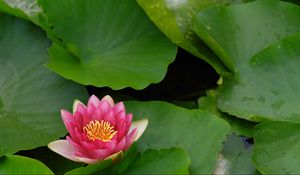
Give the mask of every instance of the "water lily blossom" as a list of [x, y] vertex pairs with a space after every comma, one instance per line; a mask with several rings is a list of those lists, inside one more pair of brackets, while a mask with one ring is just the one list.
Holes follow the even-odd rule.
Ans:
[[55, 152], [71, 160], [78, 162], [83, 162], [89, 164], [94, 163], [106, 159], [113, 159], [129, 148], [134, 141], [138, 140], [146, 128], [148, 123], [147, 119], [132, 122], [132, 114], [126, 114], [125, 108], [123, 102], [120, 102], [115, 104], [112, 98], [108, 95], [99, 100], [96, 96], [92, 95], [89, 100], [87, 106], [77, 100], [74, 102], [73, 109], [73, 114], [65, 110], [61, 110], [62, 119], [69, 133], [65, 140], [59, 140], [49, 143], [48, 147]]

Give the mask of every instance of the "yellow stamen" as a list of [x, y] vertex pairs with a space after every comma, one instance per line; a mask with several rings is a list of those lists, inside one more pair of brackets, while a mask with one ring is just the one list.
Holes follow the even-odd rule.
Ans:
[[97, 120], [93, 120], [91, 121], [83, 127], [83, 131], [85, 131], [87, 135], [88, 139], [95, 141], [96, 140], [100, 140], [104, 142], [108, 142], [116, 135], [117, 131], [114, 131], [114, 128], [109, 122], [101, 120], [100, 122]]

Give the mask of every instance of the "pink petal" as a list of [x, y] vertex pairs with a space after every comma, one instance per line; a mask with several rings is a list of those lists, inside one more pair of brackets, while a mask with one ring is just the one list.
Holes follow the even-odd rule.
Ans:
[[118, 141], [114, 140], [108, 142], [104, 142], [100, 140], [97, 140], [89, 142], [87, 141], [80, 141], [80, 146], [81, 144], [83, 148], [84, 147], [86, 150], [97, 149], [106, 149], [110, 151], [113, 151], [116, 146], [117, 142]]
[[113, 109], [115, 113], [116, 114], [117, 114], [121, 111], [125, 111], [125, 107], [123, 102], [120, 102], [116, 104]]
[[74, 114], [76, 110], [77, 112], [78, 105], [80, 104], [84, 106], [84, 104], [80, 101], [77, 99], [73, 102], [73, 114]]
[[130, 128], [132, 120], [132, 116], [133, 117], [131, 113], [130, 113], [128, 114], [127, 114], [125, 119], [126, 127], [125, 134], [127, 134]]
[[104, 114], [101, 108], [97, 107], [99, 108], [97, 108], [94, 110], [93, 119], [100, 121], [102, 120]]
[[83, 147], [87, 150], [97, 149], [98, 148], [97, 145], [90, 142], [84, 141], [80, 141], [80, 145]]
[[125, 145], [124, 150], [127, 150], [135, 140], [137, 133], [137, 128], [136, 128], [130, 132], [126, 137], [126, 141]]
[[48, 144], [48, 148], [57, 153], [68, 159], [73, 160], [71, 161], [81, 162], [75, 155], [75, 151], [72, 145], [71, 146], [67, 140], [56, 140], [58, 141], [54, 141]]
[[126, 123], [124, 122], [125, 120], [126, 115], [125, 111], [119, 111], [121, 112], [117, 113], [115, 119], [116, 117], [116, 129], [118, 130], [122, 128], [123, 123]]
[[92, 104], [97, 108], [100, 102], [100, 100], [94, 95], [93, 95], [89, 98], [88, 103], [87, 107], [88, 105], [88, 107]]
[[87, 109], [87, 108], [84, 104], [78, 103], [77, 106], [76, 110], [83, 116], [86, 115]]
[[80, 112], [76, 111], [73, 115], [75, 121], [74, 124], [76, 127], [81, 128], [80, 131], [83, 127], [83, 117]]
[[118, 129], [116, 130], [118, 130], [117, 135], [117, 140], [119, 141], [125, 136], [125, 132], [127, 128], [126, 125], [126, 123], [124, 122], [122, 127]]
[[103, 97], [101, 101], [105, 100], [106, 101], [110, 104], [111, 108], [115, 107], [114, 106], [114, 102], [112, 98], [108, 95], [107, 95]]
[[72, 145], [75, 151], [75, 156], [79, 153], [81, 156], [84, 155], [84, 157], [90, 157], [90, 156], [87, 149], [86, 149], [78, 143], [71, 138], [72, 137], [67, 136], [66, 138], [70, 145]]
[[117, 127], [118, 133], [117, 132], [118, 140], [122, 139], [123, 137], [127, 135], [131, 125], [132, 115], [133, 114], [127, 114], [123, 122], [122, 121], [122, 126], [118, 128]]
[[[115, 116], [115, 114], [113, 110], [110, 110], [107, 114], [106, 112], [106, 116], [105, 114], [102, 119], [105, 121], [109, 122], [111, 125], [115, 127], [116, 121]], [[113, 128], [115, 129], [117, 128]]]
[[102, 149], [106, 149], [110, 151], [111, 152], [116, 148], [117, 142], [116, 140], [112, 140], [108, 142], [106, 142], [102, 145]]
[[118, 144], [115, 149], [114, 152], [118, 152], [123, 150], [125, 146], [126, 142], [125, 136]]
[[72, 114], [69, 112], [65, 110], [61, 110], [61, 116], [67, 130], [72, 137], [74, 136], [74, 132], [73, 129], [74, 125], [73, 121], [74, 123], [74, 118]]
[[101, 101], [97, 107], [100, 109], [101, 109], [103, 115], [104, 114], [105, 114], [111, 110], [111, 108], [110, 104], [106, 101]]
[[88, 105], [87, 109], [87, 113], [84, 117], [83, 119], [84, 123], [84, 125], [88, 124], [91, 120], [95, 120], [97, 116], [95, 116], [95, 111], [96, 107], [92, 104]]
[[137, 128], [137, 134], [134, 140], [135, 141], [137, 141], [141, 136], [145, 130], [148, 124], [148, 119], [143, 119], [141, 120], [140, 120], [132, 122], [129, 132], [130, 132], [134, 129]]
[[[86, 137], [83, 136], [86, 134], [81, 132], [81, 130], [80, 132], [76, 126], [74, 129], [75, 138], [76, 136], [77, 140], [86, 140]], [[74, 137], [71, 138], [74, 140]]]
[[65, 124], [68, 123], [72, 123], [74, 119], [72, 114], [71, 113], [67, 111], [62, 109], [61, 111], [61, 115], [62, 119]]
[[107, 157], [111, 154], [111, 152], [105, 149], [93, 149], [88, 151], [90, 152], [90, 153], [92, 157], [91, 158], [95, 159], [102, 160]]

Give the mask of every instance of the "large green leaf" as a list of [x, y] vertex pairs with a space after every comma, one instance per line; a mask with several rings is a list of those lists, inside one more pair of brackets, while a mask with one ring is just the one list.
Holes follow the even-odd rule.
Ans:
[[300, 174], [300, 126], [299, 124], [284, 122], [267, 122], [259, 125], [255, 128], [254, 137], [255, 144], [253, 157], [252, 158], [255, 164], [257, 169], [263, 174]]
[[51, 57], [48, 67], [52, 70], [66, 78], [71, 79], [85, 85], [94, 85], [100, 87], [107, 86], [117, 90], [128, 86], [136, 89], [140, 89], [144, 88], [151, 83], [156, 83], [162, 80], [166, 73], [168, 65], [174, 60], [176, 53], [176, 46], [171, 43], [150, 21], [134, 0], [75, 0], [66, 0], [62, 1], [58, 0], [39, 0], [39, 3], [43, 9], [53, 29], [50, 33], [63, 41], [63, 46], [55, 45], [50, 49]]
[[227, 6], [219, 6], [202, 10], [196, 17], [193, 24], [193, 29], [201, 39], [205, 41], [219, 57], [230, 71], [236, 72], [239, 68], [239, 66], [245, 64], [251, 59], [253, 55], [269, 45], [288, 35], [290, 35], [300, 31], [300, 25], [299, 21], [300, 17], [300, 7], [289, 3], [271, 0], [261, 0], [250, 3], [225, 7]]
[[229, 132], [230, 128], [228, 124], [223, 120], [210, 113], [199, 110], [189, 110], [163, 102], [135, 102], [131, 101], [125, 103], [128, 112], [133, 112], [135, 120], [145, 118], [149, 118], [149, 123], [147, 128], [143, 135], [138, 142], [139, 149], [144, 150], [151, 148], [157, 149], [178, 146], [183, 148], [188, 152], [192, 162], [190, 169], [191, 174], [211, 174], [215, 166], [217, 155], [221, 148], [221, 142], [225, 139], [225, 135]]
[[219, 94], [220, 100], [219, 106], [225, 111], [235, 115], [249, 120], [258, 121], [270, 120], [279, 121], [285, 121], [300, 122], [300, 110], [299, 106], [300, 100], [300, 68], [300, 36], [299, 34], [283, 40], [264, 50], [255, 56], [248, 65], [242, 66], [239, 74], [238, 81], [232, 80], [224, 81], [224, 83]]
[[43, 65], [45, 63], [47, 55], [47, 49], [50, 43], [44, 34], [40, 30], [29, 23], [7, 15], [0, 14], [0, 69], [0, 155], [9, 153], [13, 153], [19, 150], [30, 149], [39, 146], [45, 145], [49, 142], [63, 136], [66, 132], [62, 123], [59, 112], [61, 108], [68, 108], [72, 106], [72, 101], [76, 98], [83, 99], [86, 94], [86, 90], [82, 87], [71, 82], [63, 79], [46, 69]]
[[194, 32], [190, 28], [192, 19], [196, 13], [207, 7], [220, 3], [224, 3], [230, 0], [189, 0], [181, 1], [159, 0], [137, 0], [140, 6], [142, 7], [149, 17], [166, 36], [174, 43], [188, 51], [194, 55], [204, 60], [214, 67], [218, 73], [220, 73], [227, 70], [226, 69], [223, 64], [213, 52], [206, 45], [202, 40], [198, 38]]
[[179, 148], [169, 148], [171, 149], [151, 150], [147, 150], [131, 165], [130, 166], [125, 173], [126, 174], [139, 174], [137, 175], [146, 174], [157, 174], [161, 175], [162, 174], [166, 175], [183, 174], [187, 175], [189, 173], [188, 169], [191, 162], [188, 155], [183, 149]]
[[8, 155], [0, 158], [0, 174], [10, 174], [17, 175], [32, 174], [30, 175], [39, 174], [47, 174], [49, 175], [54, 173], [46, 166], [42, 163], [37, 160], [26, 157], [14, 155]]

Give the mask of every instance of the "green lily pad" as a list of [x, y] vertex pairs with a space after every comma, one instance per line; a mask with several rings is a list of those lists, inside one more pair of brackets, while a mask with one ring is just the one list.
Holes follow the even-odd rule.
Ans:
[[300, 174], [300, 126], [299, 124], [284, 122], [267, 122], [258, 125], [255, 129], [254, 136], [255, 145], [252, 159], [255, 164], [257, 169], [263, 174]]
[[257, 53], [271, 44], [287, 36], [300, 31], [300, 25], [299, 21], [300, 17], [300, 8], [299, 6], [284, 2], [271, 0], [260, 0], [253, 2], [239, 5], [227, 6], [219, 6], [202, 10], [201, 12], [196, 15], [192, 28], [199, 37], [208, 44], [211, 49], [216, 53], [226, 66], [228, 68], [234, 73], [240, 69], [239, 66], [245, 64]]
[[216, 161], [218, 152], [220, 151], [222, 144], [221, 144], [230, 129], [229, 125], [225, 121], [210, 113], [199, 110], [189, 110], [170, 104], [163, 102], [139, 102], [129, 101], [125, 103], [128, 112], [132, 112], [134, 115], [134, 120], [145, 118], [148, 118], [149, 122], [148, 126], [141, 138], [138, 141], [139, 150], [145, 150], [149, 148], [157, 149], [175, 146], [181, 147], [187, 151], [191, 159], [192, 163], [190, 167], [190, 174], [211, 174], [214, 168]]
[[256, 124], [257, 123], [255, 123], [242, 119], [233, 116], [227, 115], [229, 114], [224, 113], [217, 108], [217, 91], [215, 90], [209, 90], [211, 91], [207, 91], [207, 96], [202, 97], [198, 99], [199, 110], [200, 109], [201, 109], [212, 113], [227, 121], [231, 126], [231, 131], [236, 135], [244, 136], [249, 137], [253, 137], [253, 131]]
[[26, 157], [15, 155], [8, 155], [0, 158], [0, 174], [12, 174], [16, 175], [33, 174], [54, 174], [49, 168], [39, 161], [37, 160]]
[[227, 70], [226, 69], [223, 64], [218, 58], [202, 40], [198, 38], [196, 34], [191, 30], [191, 22], [196, 13], [210, 6], [227, 3], [230, 0], [189, 0], [181, 1], [159, 0], [136, 0], [139, 4], [144, 10], [149, 17], [164, 34], [174, 43], [196, 56], [202, 59], [207, 62], [216, 69], [217, 72], [220, 73]]
[[300, 64], [300, 36], [299, 34], [285, 39], [264, 50], [255, 56], [248, 65], [243, 66], [240, 72], [238, 81], [232, 80], [225, 81], [219, 93], [219, 107], [223, 110], [237, 116], [248, 120], [259, 121], [273, 120], [274, 121], [283, 121], [300, 122], [300, 110], [299, 106], [300, 86], [300, 72], [299, 68]]
[[72, 103], [75, 98], [84, 99], [87, 94], [85, 88], [64, 79], [56, 75], [42, 65], [45, 64], [47, 56], [47, 49], [50, 43], [44, 33], [30, 23], [20, 20], [8, 15], [0, 14], [0, 31], [3, 31], [0, 35], [0, 113], [0, 155], [14, 153], [19, 150], [30, 149], [47, 144], [51, 141], [55, 140], [66, 133], [65, 128], [59, 114], [60, 108], [68, 108], [72, 106]]
[[[163, 79], [166, 73], [168, 65], [175, 59], [177, 49], [150, 21], [135, 1], [131, 0], [87, 0], [67, 0], [63, 1], [57, 0], [38, 0], [39, 3], [48, 19], [49, 28], [48, 32], [62, 40], [62, 43], [56, 44], [50, 49], [51, 59], [48, 65], [49, 68], [65, 78], [70, 79], [85, 85], [92, 85], [100, 87], [107, 86], [113, 89], [121, 89], [127, 87], [131, 87], [135, 89], [143, 89], [151, 83], [158, 83]], [[51, 27], [53, 30], [49, 31]]]
[[188, 155], [183, 149], [179, 148], [169, 148], [171, 149], [151, 150], [147, 150], [139, 157], [136, 160], [127, 170], [124, 174], [131, 174], [129, 175], [136, 174], [140, 175], [143, 174], [155, 174], [162, 175], [160, 174], [169, 175], [180, 174], [184, 175], [188, 175], [189, 173], [188, 169], [191, 162], [191, 161]]

